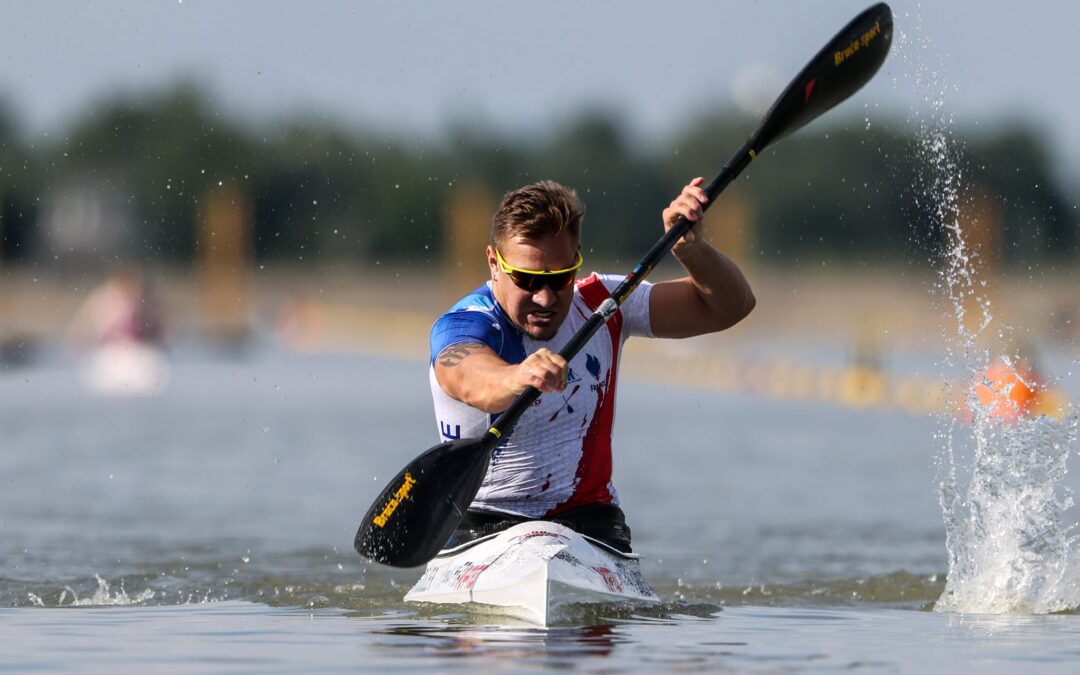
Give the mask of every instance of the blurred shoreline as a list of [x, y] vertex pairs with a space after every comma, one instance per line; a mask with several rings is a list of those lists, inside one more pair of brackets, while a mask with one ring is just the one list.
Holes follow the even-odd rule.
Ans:
[[[759, 302], [753, 314], [739, 326], [712, 338], [736, 343], [766, 341], [827, 344], [850, 341], [853, 335], [876, 332], [898, 350], [939, 351], [947, 331], [956, 332], [953, 310], [934, 273], [915, 269], [857, 268], [831, 265], [815, 269], [772, 269], [752, 267], [746, 272]], [[237, 317], [258, 332], [288, 319], [290, 307], [318, 308], [322, 312], [320, 333], [307, 336], [328, 350], [378, 339], [380, 330], [392, 330], [395, 341], [406, 336], [409, 316], [418, 332], [416, 345], [425, 345], [429, 323], [461, 296], [484, 281], [480, 274], [431, 273], [433, 266], [374, 264], [363, 270], [332, 264], [315, 269], [265, 264], [264, 269], [251, 271], [243, 285], [247, 317]], [[1004, 274], [990, 281], [984, 291], [995, 325], [1008, 325], [1041, 345], [1075, 351], [1080, 335], [1080, 299], [1078, 274], [1070, 272], [1046, 272], [1038, 277]], [[83, 272], [68, 275], [16, 267], [0, 270], [0, 340], [23, 336], [44, 343], [58, 342], [67, 323], [100, 278]], [[190, 270], [148, 269], [166, 315], [172, 339], [198, 339], [206, 289]], [[649, 279], [655, 281], [678, 277], [678, 268], [670, 265], [659, 268]], [[596, 265], [597, 270], [617, 272], [629, 267], [626, 262]], [[377, 320], [391, 316], [397, 320], [384, 325]], [[218, 289], [212, 293], [229, 294], [236, 289]]]
[[[957, 319], [934, 274], [921, 270], [833, 267], [747, 271], [759, 303], [750, 318], [726, 332], [685, 340], [632, 340], [625, 346], [623, 362], [624, 377], [675, 386], [870, 409], [895, 410], [918, 415], [954, 410], [961, 400], [952, 380], [963, 372], [943, 372], [946, 347], [957, 348]], [[482, 277], [453, 270], [431, 274], [432, 267], [374, 264], [366, 269], [331, 265], [309, 270], [265, 264], [234, 288], [206, 289], [206, 280], [188, 270], [155, 270], [150, 272], [169, 336], [166, 345], [216, 344], [235, 356], [270, 345], [297, 353], [359, 355], [423, 362], [428, 358], [427, 334], [433, 320], [462, 295], [482, 283]], [[1037, 281], [1016, 276], [997, 278], [982, 291], [991, 304], [993, 319], [979, 342], [993, 356], [1031, 350], [1075, 361], [1080, 340], [1075, 319], [1080, 310], [1075, 274], [1045, 274]], [[0, 290], [0, 343], [3, 369], [35, 361], [35, 354], [68, 349], [67, 324], [98, 280], [87, 275], [36, 275], [33, 270], [6, 270]], [[1039, 401], [1038, 413], [1061, 417], [1068, 409], [1072, 383], [1058, 379]], [[655, 281], [676, 277], [679, 268], [669, 262], [650, 277]], [[221, 295], [235, 311], [226, 315], [229, 329], [222, 332]], [[626, 262], [595, 265], [600, 270], [622, 270]], [[981, 319], [979, 307], [968, 307], [968, 321]]]

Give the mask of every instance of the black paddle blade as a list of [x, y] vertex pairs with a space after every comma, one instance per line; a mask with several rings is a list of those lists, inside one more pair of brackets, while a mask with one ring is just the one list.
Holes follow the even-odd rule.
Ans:
[[466, 510], [478, 491], [484, 477], [497, 440], [491, 433], [477, 439], [464, 439], [440, 444], [427, 450], [411, 462], [387, 485], [368, 510], [356, 535], [354, 546], [361, 555], [373, 561], [396, 567], [414, 567], [428, 562], [441, 550], [464, 516]]
[[764, 117], [762, 122], [751, 138], [750, 147], [756, 154], [775, 141], [797, 130], [850, 96], [870, 80], [879, 69], [887, 56], [891, 43], [893, 28], [892, 12], [886, 3], [879, 3], [864, 11], [845, 26], [803, 69], [787, 87]]

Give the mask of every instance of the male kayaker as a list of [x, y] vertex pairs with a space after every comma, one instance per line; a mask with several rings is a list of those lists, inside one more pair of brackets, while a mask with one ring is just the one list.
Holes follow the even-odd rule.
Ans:
[[580, 238], [584, 208], [573, 190], [548, 180], [508, 192], [493, 218], [490, 242], [486, 251], [491, 280], [460, 300], [432, 325], [430, 381], [441, 440], [482, 436], [494, 419], [529, 385], [543, 393], [496, 450], [483, 484], [450, 546], [528, 520], [554, 520], [627, 552], [632, 541], [611, 478], [611, 440], [620, 349], [629, 336], [681, 338], [727, 329], [748, 315], [756, 303], [746, 279], [734, 263], [710, 245], [701, 234], [702, 205], [708, 202], [699, 177], [690, 182], [661, 214], [665, 230], [682, 215], [695, 225], [671, 250], [689, 275], [674, 281], [641, 284], [603, 328], [568, 363], [557, 354], [621, 280], [622, 276], [593, 274], [577, 279], [583, 263]]

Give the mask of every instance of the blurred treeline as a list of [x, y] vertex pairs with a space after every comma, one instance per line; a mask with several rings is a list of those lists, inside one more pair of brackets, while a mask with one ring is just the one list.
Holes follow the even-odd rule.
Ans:
[[[4, 264], [58, 263], [83, 256], [183, 264], [193, 261], [198, 246], [200, 206], [220, 185], [239, 190], [250, 202], [256, 258], [314, 262], [327, 261], [413, 260], [433, 258], [444, 247], [446, 204], [457, 187], [480, 182], [495, 194], [544, 177], [575, 186], [587, 204], [585, 247], [604, 256], [636, 258], [656, 239], [659, 213], [690, 176], [712, 176], [757, 122], [730, 111], [701, 116], [664, 137], [641, 142], [612, 110], [587, 110], [547, 131], [521, 135], [460, 121], [432, 140], [362, 128], [319, 116], [255, 123], [225, 112], [193, 82], [181, 82], [161, 91], [117, 97], [78, 114], [63, 132], [28, 138], [10, 103], [0, 110], [0, 190]], [[869, 122], [853, 108], [839, 110], [767, 151], [735, 186], [752, 213], [751, 251], [760, 262], [779, 265], [826, 258], [852, 262], [933, 261], [942, 239], [935, 195], [922, 194], [932, 159], [920, 150], [918, 129], [885, 114]], [[975, 135], [960, 127], [951, 130], [950, 145], [960, 151], [961, 204], [976, 197], [998, 214], [1002, 262], [1007, 265], [1076, 258], [1080, 237], [1073, 195], [1066, 194], [1041, 138], [1021, 121]], [[96, 207], [93, 237], [61, 237], [65, 218], [81, 228], [86, 202]]]

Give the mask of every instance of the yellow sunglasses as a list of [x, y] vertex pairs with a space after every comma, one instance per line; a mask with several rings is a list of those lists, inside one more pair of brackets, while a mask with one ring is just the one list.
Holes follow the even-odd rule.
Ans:
[[571, 267], [562, 270], [546, 271], [529, 270], [515, 267], [505, 261], [500, 252], [496, 249], [497, 260], [500, 268], [513, 282], [517, 286], [523, 290], [531, 292], [539, 291], [546, 285], [557, 292], [565, 289], [573, 283], [577, 272], [583, 264], [583, 257], [579, 249], [577, 253], [577, 263]]

